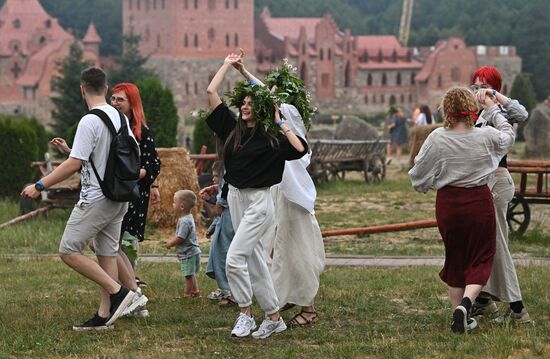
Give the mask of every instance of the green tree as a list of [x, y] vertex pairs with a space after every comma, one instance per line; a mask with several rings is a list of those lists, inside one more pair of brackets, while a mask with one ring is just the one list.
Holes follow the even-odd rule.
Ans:
[[176, 106], [174, 102], [172, 91], [168, 88], [163, 86], [158, 78], [151, 77], [146, 79], [142, 80], [137, 83], [141, 96], [147, 123], [153, 134], [157, 147], [173, 147], [177, 146], [177, 127], [179, 119]]
[[124, 43], [122, 55], [115, 57], [115, 62], [118, 66], [109, 74], [109, 80], [110, 84], [114, 85], [121, 82], [127, 82], [136, 83], [141, 80], [154, 76], [154, 72], [150, 69], [144, 67], [149, 58], [142, 55], [139, 50], [139, 44], [141, 40], [141, 36], [135, 33], [132, 26], [130, 33], [123, 36], [123, 43]]
[[79, 89], [81, 72], [86, 68], [94, 64], [83, 59], [83, 50], [77, 41], [70, 45], [69, 55], [58, 63], [60, 75], [53, 78], [53, 83], [57, 93], [52, 99], [55, 108], [52, 113], [54, 121], [53, 128], [57, 136], [65, 137], [67, 133], [67, 129], [77, 123], [87, 110]]
[[[528, 77], [522, 74], [518, 74], [514, 80], [512, 86], [510, 93], [510, 97], [519, 101], [526, 109], [530, 113], [536, 106], [537, 102], [536, 98], [535, 91], [531, 82]], [[517, 141], [524, 141], [523, 129], [526, 123], [524, 122], [519, 124]]]
[[207, 146], [207, 152], [212, 153], [216, 152], [217, 148], [216, 143], [216, 138], [213, 131], [210, 128], [206, 122], [207, 117], [210, 115], [211, 111], [205, 111], [201, 109], [198, 113], [198, 117], [196, 120], [193, 132], [193, 149], [195, 153], [199, 153], [203, 145]]

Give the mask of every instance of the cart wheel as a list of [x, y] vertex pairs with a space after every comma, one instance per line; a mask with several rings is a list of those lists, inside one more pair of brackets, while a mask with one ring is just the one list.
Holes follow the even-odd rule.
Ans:
[[[37, 209], [38, 207], [38, 201], [34, 199], [28, 198], [23, 198], [21, 197], [19, 202], [20, 206], [20, 215], [26, 214]], [[27, 184], [23, 187], [23, 188], [27, 187], [31, 183]]]
[[507, 215], [507, 221], [510, 233], [515, 233], [521, 236], [525, 233], [527, 229], [530, 222], [530, 209], [527, 201], [522, 197], [514, 197], [508, 206]]
[[384, 180], [386, 171], [386, 165], [384, 159], [379, 156], [375, 156], [364, 164], [365, 181], [368, 183], [380, 183]]

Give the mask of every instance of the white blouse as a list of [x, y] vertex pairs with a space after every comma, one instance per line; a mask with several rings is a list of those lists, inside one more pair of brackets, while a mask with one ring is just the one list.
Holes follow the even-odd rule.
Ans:
[[515, 135], [514, 130], [507, 120], [500, 112], [497, 105], [484, 111], [484, 117], [495, 125], [495, 129], [491, 127], [473, 128], [465, 131], [451, 130], [444, 128], [439, 128], [433, 131], [427, 138], [415, 159], [415, 165], [408, 173], [415, 191], [426, 192], [431, 188], [438, 189], [446, 186], [465, 187], [474, 187], [487, 184], [493, 176], [502, 157], [507, 153], [514, 143]]

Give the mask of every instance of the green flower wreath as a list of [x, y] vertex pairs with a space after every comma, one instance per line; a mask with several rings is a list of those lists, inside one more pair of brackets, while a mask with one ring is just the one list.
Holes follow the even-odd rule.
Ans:
[[253, 112], [256, 119], [257, 123], [263, 125], [266, 132], [277, 133], [279, 130], [275, 123], [274, 110], [274, 104], [280, 105], [282, 102], [280, 98], [275, 93], [271, 93], [267, 87], [249, 83], [248, 81], [240, 81], [231, 92], [226, 93], [230, 101], [230, 105], [240, 109], [246, 96], [250, 96], [253, 97]]
[[277, 69], [268, 73], [265, 80], [266, 87], [271, 88], [276, 85], [275, 95], [283, 103], [294, 105], [301, 115], [305, 126], [308, 131], [311, 126], [312, 116], [317, 110], [311, 106], [311, 97], [309, 93], [306, 89], [302, 80], [294, 74], [297, 69], [290, 64], [286, 58], [281, 61], [281, 66]]
[[[267, 132], [276, 133], [280, 130], [274, 123], [274, 103], [279, 106], [283, 103], [287, 103], [295, 106], [300, 113], [305, 126], [308, 131], [311, 126], [312, 117], [316, 110], [311, 105], [311, 97], [309, 93], [305, 88], [302, 80], [294, 74], [296, 70], [285, 57], [281, 62], [281, 67], [268, 73], [264, 82], [266, 86], [262, 86], [245, 81], [240, 81], [231, 92], [226, 93], [230, 100], [230, 105], [240, 108], [246, 96], [250, 96], [254, 98], [253, 105], [253, 112], [258, 123], [262, 124]], [[276, 90], [272, 93], [270, 89], [276, 86]]]

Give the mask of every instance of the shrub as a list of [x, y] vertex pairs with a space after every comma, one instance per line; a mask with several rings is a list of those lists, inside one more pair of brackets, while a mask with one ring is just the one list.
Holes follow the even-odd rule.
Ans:
[[2, 166], [0, 173], [0, 197], [14, 197], [18, 195], [24, 185], [34, 179], [34, 172], [30, 165], [32, 161], [39, 159], [39, 149], [36, 132], [29, 120], [15, 119], [7, 117], [0, 119], [0, 151], [0, 162]]
[[195, 153], [199, 153], [202, 146], [206, 144], [208, 153], [216, 153], [216, 138], [213, 132], [206, 123], [206, 119], [210, 113], [210, 111], [199, 110], [199, 115], [194, 127], [193, 136], [193, 149]]

